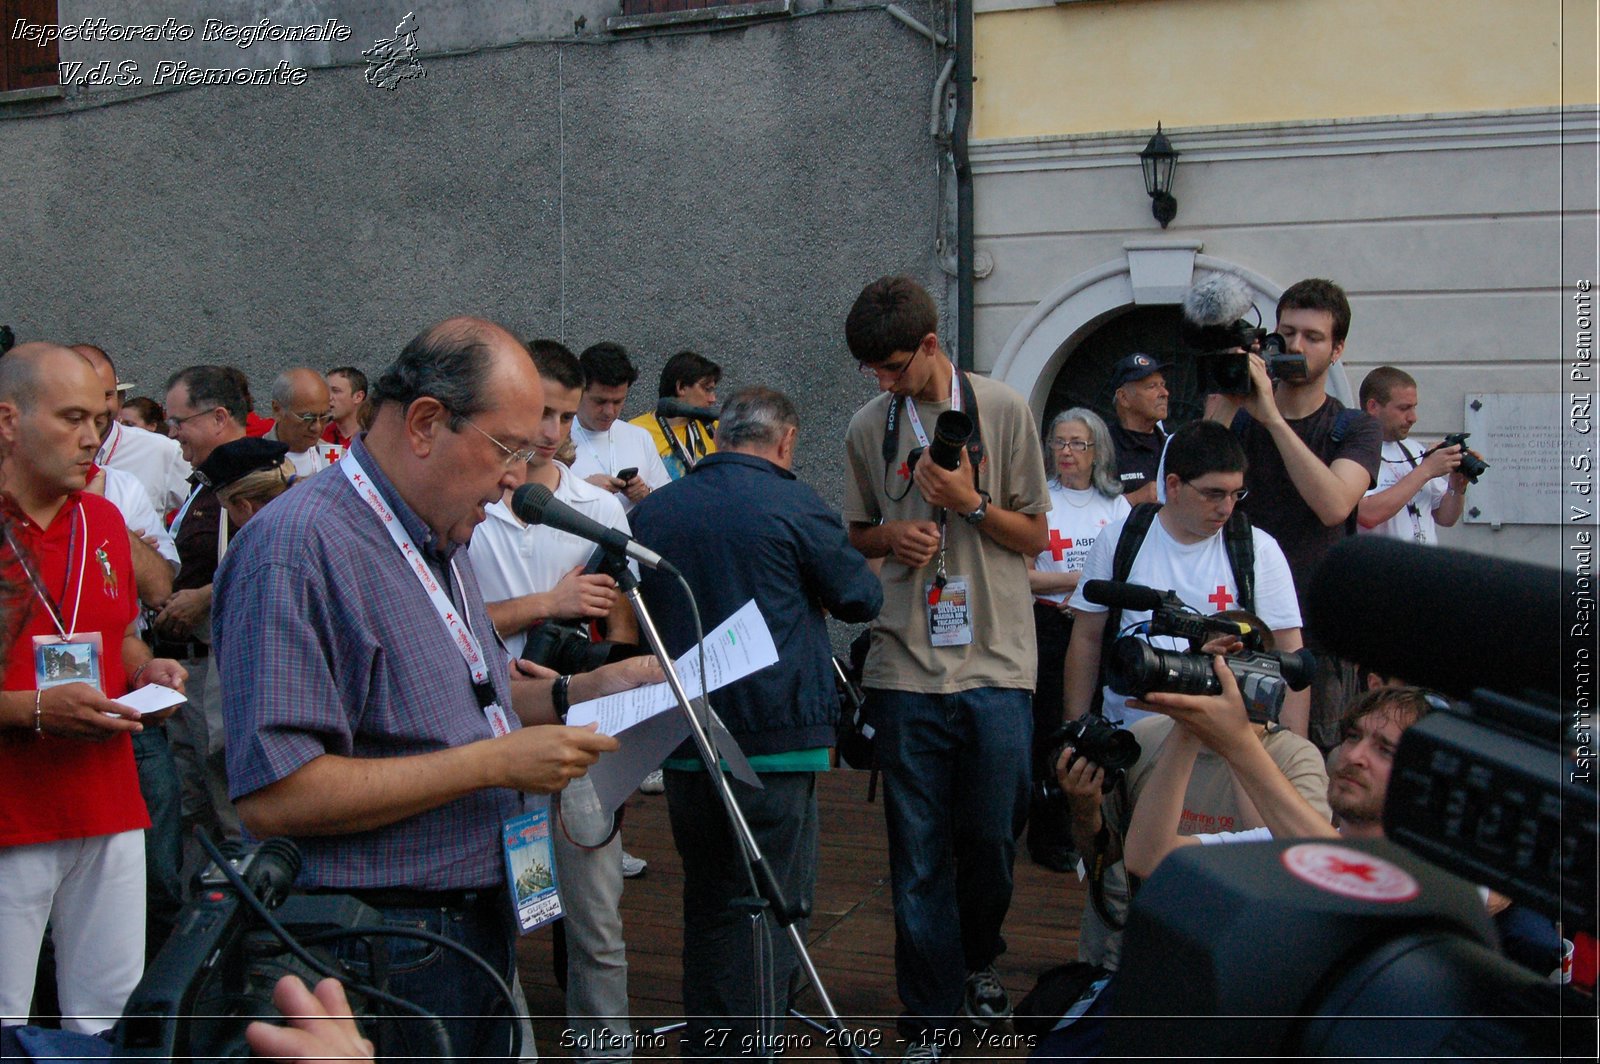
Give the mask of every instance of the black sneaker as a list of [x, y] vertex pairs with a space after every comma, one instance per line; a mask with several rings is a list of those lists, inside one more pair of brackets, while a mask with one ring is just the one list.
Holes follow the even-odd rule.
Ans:
[[1013, 1012], [1009, 997], [992, 965], [968, 974], [966, 981], [963, 1006], [963, 1013], [976, 1025], [984, 1027], [1010, 1019]]

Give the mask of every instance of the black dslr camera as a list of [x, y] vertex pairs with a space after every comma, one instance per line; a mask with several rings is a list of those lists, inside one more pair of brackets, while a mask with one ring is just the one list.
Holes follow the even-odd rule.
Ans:
[[1459, 446], [1462, 450], [1461, 462], [1457, 471], [1471, 483], [1477, 483], [1480, 476], [1490, 468], [1489, 464], [1468, 450], [1466, 443], [1471, 433], [1461, 432], [1446, 436], [1438, 446], [1425, 453], [1423, 458], [1437, 450], [1446, 449], [1450, 447]]
[[572, 675], [595, 670], [606, 664], [631, 655], [619, 650], [619, 644], [608, 642], [593, 642], [584, 628], [563, 622], [547, 621], [530, 630], [522, 655], [524, 659], [552, 669], [562, 675]]
[[1141, 753], [1141, 748], [1136, 738], [1128, 731], [1099, 716], [1087, 715], [1081, 718], [1061, 724], [1051, 733], [1049, 740], [1051, 751], [1048, 762], [1051, 770], [1044, 779], [1035, 782], [1035, 799], [1043, 803], [1064, 800], [1064, 794], [1053, 771], [1068, 746], [1074, 751], [1068, 767], [1082, 757], [1100, 766], [1106, 772], [1101, 791], [1109, 794], [1130, 768], [1136, 764]]

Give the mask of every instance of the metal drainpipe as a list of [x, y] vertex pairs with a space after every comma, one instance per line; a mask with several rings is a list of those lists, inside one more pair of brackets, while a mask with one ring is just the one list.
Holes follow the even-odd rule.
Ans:
[[956, 0], [955, 24], [953, 30], [956, 46], [955, 84], [956, 88], [956, 109], [952, 141], [952, 156], [957, 182], [957, 364], [965, 371], [975, 367], [973, 308], [974, 304], [974, 273], [973, 186], [968, 151], [973, 95], [973, 0]]

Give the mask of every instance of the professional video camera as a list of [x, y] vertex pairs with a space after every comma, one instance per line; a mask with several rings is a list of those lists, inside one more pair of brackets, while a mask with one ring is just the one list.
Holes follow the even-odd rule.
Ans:
[[[148, 967], [115, 1030], [118, 1056], [180, 1060], [234, 1059], [250, 1056], [243, 1031], [251, 1020], [280, 1018], [270, 999], [275, 984], [283, 974], [297, 974], [311, 986], [320, 978], [252, 918], [254, 912], [215, 861], [202, 873], [193, 899], [178, 916], [172, 937]], [[271, 839], [251, 849], [238, 849], [226, 860], [249, 894], [297, 937], [325, 930], [383, 926], [380, 915], [349, 896], [308, 896], [289, 893], [300, 866], [299, 850], [287, 839]], [[366, 1001], [358, 993], [350, 999], [357, 1017], [366, 1016]]]
[[1308, 590], [1308, 617], [1335, 654], [1466, 700], [1461, 707], [1430, 714], [1404, 732], [1392, 768], [1384, 817], [1386, 840], [1186, 848], [1171, 855], [1146, 883], [1130, 911], [1115, 1004], [1122, 1017], [1107, 1032], [1107, 1055], [1399, 1058], [1479, 1056], [1555, 1060], [1565, 1051], [1591, 1058], [1596, 1041], [1595, 1000], [1503, 957], [1474, 883], [1490, 887], [1576, 931], [1595, 931], [1596, 806], [1590, 710], [1579, 708], [1592, 687], [1563, 702], [1563, 664], [1587, 661], [1592, 640], [1580, 649], [1563, 641], [1562, 608], [1581, 588], [1577, 578], [1520, 563], [1374, 537], [1358, 537], [1331, 551]]
[[[1197, 386], [1200, 392], [1247, 396], [1251, 391], [1248, 351], [1259, 350], [1272, 379], [1299, 383], [1307, 379], [1308, 369], [1304, 355], [1285, 351], [1285, 338], [1262, 327], [1247, 284], [1232, 274], [1217, 274], [1193, 286], [1184, 296], [1180, 332], [1184, 344], [1194, 352], [1197, 372]], [[1256, 324], [1244, 319], [1247, 314], [1256, 316]]]
[[1139, 626], [1147, 637], [1167, 636], [1188, 639], [1191, 650], [1186, 652], [1156, 647], [1134, 634], [1124, 634], [1114, 641], [1107, 665], [1107, 684], [1116, 693], [1139, 698], [1154, 692], [1206, 695], [1221, 693], [1211, 656], [1197, 651], [1200, 646], [1216, 635], [1234, 635], [1244, 642], [1245, 650], [1225, 656], [1225, 661], [1238, 682], [1252, 722], [1277, 724], [1287, 690], [1304, 690], [1314, 678], [1315, 658], [1308, 650], [1282, 652], [1261, 650], [1261, 633], [1241, 623], [1202, 614], [1183, 603], [1175, 593], [1123, 582], [1090, 580], [1083, 587], [1085, 598], [1096, 604], [1152, 613], [1150, 619]]
[[[296, 974], [309, 986], [332, 974], [345, 984], [354, 1015], [378, 1049], [378, 1059], [395, 1059], [411, 1054], [451, 1058], [451, 1042], [440, 1018], [385, 991], [388, 938], [422, 939], [437, 947], [466, 952], [459, 944], [419, 929], [388, 927], [378, 912], [351, 895], [291, 893], [302, 862], [298, 848], [289, 839], [275, 838], [250, 847], [233, 844], [225, 855], [204, 837], [200, 841], [214, 859], [198, 879], [192, 901], [178, 914], [172, 936], [147, 969], [114, 1030], [114, 1057], [190, 1061], [248, 1058], [251, 1054], [243, 1033], [251, 1020], [283, 1021], [272, 1001], [273, 987], [284, 974]], [[355, 981], [353, 970], [325, 951], [326, 944], [351, 939], [366, 941], [371, 984]], [[511, 1013], [517, 1008], [505, 983], [484, 966], [485, 977], [495, 982]], [[520, 1049], [520, 1032], [512, 1025], [512, 1060]]]
[[[1048, 740], [1051, 751], [1047, 764], [1053, 768], [1069, 746], [1075, 751], [1068, 767], [1081, 757], [1093, 762], [1104, 770], [1103, 792], [1109, 794], [1130, 768], [1136, 764], [1141, 753], [1141, 747], [1132, 733], [1098, 716], [1087, 715], [1081, 718], [1063, 723], [1053, 730]], [[1053, 772], [1035, 782], [1034, 798], [1041, 801], [1052, 802], [1064, 800], [1064, 794]]]

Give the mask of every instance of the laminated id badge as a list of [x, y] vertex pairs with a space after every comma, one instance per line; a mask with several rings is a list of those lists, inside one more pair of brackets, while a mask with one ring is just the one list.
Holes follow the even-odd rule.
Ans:
[[69, 633], [66, 637], [41, 635], [33, 637], [34, 664], [37, 689], [43, 690], [72, 683], [87, 683], [106, 693], [102, 675], [102, 635], [98, 632], [84, 633]]
[[562, 916], [563, 910], [557, 888], [548, 802], [540, 802], [536, 808], [507, 820], [503, 826], [502, 843], [513, 910], [520, 934], [525, 934]]
[[967, 645], [973, 643], [973, 636], [968, 579], [959, 575], [949, 578], [936, 596], [933, 583], [929, 583], [925, 589], [928, 605], [930, 642], [934, 647]]

